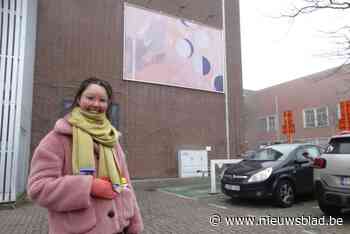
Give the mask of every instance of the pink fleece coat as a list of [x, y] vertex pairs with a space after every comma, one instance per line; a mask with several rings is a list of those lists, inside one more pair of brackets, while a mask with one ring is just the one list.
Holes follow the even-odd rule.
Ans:
[[[27, 189], [29, 197], [38, 204], [48, 209], [49, 233], [54, 234], [114, 234], [124, 231], [129, 234], [137, 234], [141, 232], [143, 228], [143, 224], [140, 212], [133, 189], [130, 189], [122, 192], [113, 200], [108, 200], [95, 198], [90, 195], [93, 177], [90, 175], [72, 175], [72, 126], [64, 119], [59, 119], [56, 123], [55, 128], [43, 138], [33, 155]], [[130, 182], [129, 174], [127, 168], [123, 151], [118, 142], [116, 149], [118, 156], [117, 160], [125, 177]]]

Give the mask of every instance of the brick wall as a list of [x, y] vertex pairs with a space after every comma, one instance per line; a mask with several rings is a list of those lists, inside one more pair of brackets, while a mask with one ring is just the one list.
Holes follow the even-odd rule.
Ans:
[[[350, 83], [348, 69], [350, 67], [346, 66], [341, 69], [331, 69], [298, 79], [257, 91], [252, 94], [245, 97], [245, 113], [246, 117], [245, 130], [246, 128], [245, 136], [250, 148], [255, 148], [261, 142], [274, 141], [278, 140], [278, 134], [281, 140], [286, 140], [282, 133], [272, 132], [267, 133], [259, 131], [257, 124], [258, 118], [276, 114], [276, 98], [277, 98], [279, 122], [282, 126], [282, 112], [288, 110], [292, 110], [296, 129], [295, 139], [307, 139], [326, 138], [336, 133], [337, 131], [336, 106], [342, 100], [346, 100], [350, 98]], [[329, 125], [325, 127], [315, 128], [304, 128], [303, 121], [303, 109], [322, 107], [327, 105], [329, 114]]]
[[[32, 141], [32, 151], [43, 136], [53, 127], [57, 118], [61, 117], [64, 99], [72, 99], [81, 81], [90, 76], [96, 76], [109, 81], [114, 89], [114, 102], [120, 106], [120, 130], [123, 134], [121, 142], [126, 152], [130, 172], [134, 178], [159, 177], [177, 177], [177, 150], [192, 148], [202, 149], [207, 145], [213, 146], [208, 158], [226, 158], [225, 113], [224, 98], [223, 94], [122, 80], [123, 58], [123, 1], [107, 0], [73, 0], [69, 1], [39, 0], [38, 21], [33, 106]], [[241, 99], [242, 88], [241, 73], [239, 24], [238, 1], [229, 1], [227, 12], [227, 19], [230, 23], [228, 33], [227, 53], [229, 66], [228, 71], [230, 94], [230, 114], [231, 152], [235, 153], [241, 137], [240, 127]], [[221, 29], [221, 1], [201, 0], [189, 1], [184, 5], [179, 5], [170, 0], [164, 1], [150, 1], [134, 0], [129, 2], [178, 16], [182, 16]]]

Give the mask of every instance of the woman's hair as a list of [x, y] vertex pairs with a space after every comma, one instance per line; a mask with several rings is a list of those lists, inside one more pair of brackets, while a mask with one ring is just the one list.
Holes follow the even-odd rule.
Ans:
[[82, 93], [86, 90], [89, 85], [94, 84], [98, 85], [104, 88], [106, 91], [108, 98], [108, 105], [106, 113], [108, 119], [110, 120], [111, 103], [113, 95], [113, 91], [111, 85], [106, 81], [95, 77], [91, 77], [81, 82], [80, 86], [74, 98], [74, 100], [71, 106], [71, 110], [72, 109], [75, 107], [79, 106], [79, 104], [78, 102], [81, 97]]

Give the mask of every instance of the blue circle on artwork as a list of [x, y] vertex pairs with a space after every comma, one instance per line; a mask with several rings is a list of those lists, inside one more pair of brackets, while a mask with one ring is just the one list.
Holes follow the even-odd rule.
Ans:
[[215, 77], [214, 82], [214, 86], [216, 91], [223, 92], [223, 76], [221, 75], [219, 75]]
[[203, 75], [207, 75], [210, 71], [211, 67], [209, 60], [205, 57], [203, 55], [202, 59], [202, 63], [203, 67], [202, 66], [203, 70]]

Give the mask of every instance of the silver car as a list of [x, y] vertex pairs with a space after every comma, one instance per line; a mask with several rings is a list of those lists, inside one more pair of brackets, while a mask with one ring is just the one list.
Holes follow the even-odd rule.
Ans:
[[349, 132], [344, 134], [341, 134], [331, 137], [328, 145], [324, 153], [314, 161], [314, 183], [315, 191], [320, 209], [327, 215], [338, 215], [341, 213], [341, 209], [350, 207], [350, 136]]

